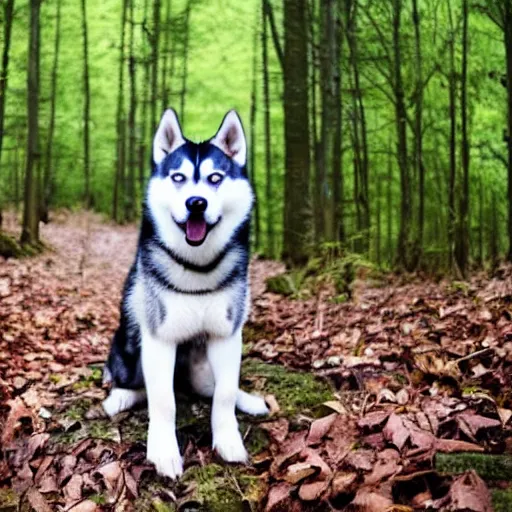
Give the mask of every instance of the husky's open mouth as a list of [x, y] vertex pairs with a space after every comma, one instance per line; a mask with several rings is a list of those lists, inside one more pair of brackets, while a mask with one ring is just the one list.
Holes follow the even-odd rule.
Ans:
[[203, 243], [211, 229], [217, 225], [220, 219], [213, 224], [209, 224], [202, 214], [198, 215], [191, 214], [185, 223], [177, 223], [180, 228], [184, 231], [187, 243], [192, 246], [199, 246]]

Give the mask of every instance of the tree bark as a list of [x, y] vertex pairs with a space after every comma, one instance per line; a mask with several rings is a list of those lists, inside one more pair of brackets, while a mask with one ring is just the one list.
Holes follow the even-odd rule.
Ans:
[[41, 0], [30, 0], [30, 26], [28, 56], [27, 85], [27, 119], [28, 127], [27, 142], [23, 221], [21, 239], [21, 243], [33, 245], [39, 243], [38, 181], [35, 170], [40, 155], [39, 150], [38, 118], [39, 106], [39, 68], [40, 46], [40, 6]]
[[263, 0], [262, 7], [262, 31], [261, 35], [262, 53], [263, 100], [264, 110], [264, 125], [265, 147], [265, 165], [266, 187], [265, 191], [266, 207], [266, 253], [269, 258], [275, 257], [273, 205], [274, 199], [272, 196], [273, 189], [272, 182], [272, 158], [271, 135], [270, 104], [269, 72], [268, 67], [268, 22], [266, 14], [266, 0]]
[[[148, 110], [149, 98], [149, 87], [143, 87], [141, 98], [142, 105], [140, 127], [141, 134], [139, 146], [139, 192], [142, 198], [144, 194], [145, 179], [144, 178], [147, 171], [149, 162], [146, 161], [146, 154], [147, 144], [150, 137], [147, 133]], [[147, 28], [148, 0], [144, 0], [143, 21], [141, 28], [141, 38], [143, 42], [144, 59], [143, 63], [144, 71], [144, 84], [150, 84], [150, 58], [146, 42], [152, 42], [147, 33]], [[173, 75], [173, 70], [171, 70], [171, 78]], [[173, 35], [173, 40], [176, 38]]]
[[51, 80], [50, 120], [48, 130], [48, 136], [46, 148], [43, 193], [42, 218], [48, 218], [48, 212], [51, 202], [53, 193], [55, 176], [55, 166], [53, 160], [53, 148], [56, 110], [57, 88], [60, 45], [61, 0], [57, 0], [56, 9], [56, 20], [54, 46], [54, 57], [52, 69]]
[[415, 120], [414, 124], [415, 138], [415, 153], [414, 164], [418, 178], [418, 234], [414, 257], [416, 267], [420, 262], [423, 249], [424, 226], [425, 222], [424, 210], [425, 200], [425, 171], [423, 161], [423, 105], [424, 89], [422, 67], [421, 24], [420, 14], [418, 8], [418, 0], [412, 0], [412, 14], [414, 27], [415, 41], [415, 71], [416, 75], [415, 92]]
[[[8, 81], [8, 75], [10, 52], [11, 37], [12, 29], [14, 5], [14, 0], [6, 0], [4, 7], [4, 44], [2, 54], [2, 66], [0, 72], [0, 163], [1, 163], [4, 128], [6, 97]], [[0, 196], [0, 208], [2, 199]]]
[[[173, 31], [171, 25], [171, 0], [166, 0], [165, 28], [163, 48], [163, 58], [162, 81], [161, 89], [162, 93], [162, 112], [169, 106], [168, 101], [169, 95], [169, 91], [167, 83], [168, 67], [168, 63], [170, 58], [171, 50], [169, 46], [170, 36]], [[172, 77], [172, 73], [170, 76]]]
[[401, 27], [402, 0], [393, 0], [393, 63], [395, 110], [397, 141], [398, 164], [400, 172], [401, 197], [400, 208], [400, 223], [397, 248], [397, 263], [400, 268], [410, 270], [411, 261], [410, 256], [411, 249], [410, 238], [411, 216], [411, 195], [410, 178], [408, 164], [407, 137], [407, 116], [402, 75], [401, 43], [400, 39]]
[[159, 58], [160, 26], [160, 22], [161, 0], [154, 0], [153, 5], [153, 32], [151, 37], [152, 51], [152, 59], [151, 94], [151, 133], [154, 134], [157, 128], [158, 122], [157, 105], [158, 107], [158, 80]]
[[507, 261], [512, 262], [512, 0], [505, 0], [504, 15], [504, 38], [506, 58], [507, 92], [507, 138], [508, 160], [508, 245]]
[[253, 48], [252, 81], [250, 111], [250, 160], [249, 175], [255, 199], [254, 212], [254, 237], [253, 244], [256, 251], [259, 250], [261, 242], [260, 209], [256, 180], [256, 126], [257, 104], [257, 83], [258, 71], [257, 67], [258, 35], [259, 31], [258, 20], [260, 19], [258, 10], [258, 15], [255, 22]]
[[125, 188], [126, 192], [125, 211], [125, 219], [129, 222], [134, 221], [136, 213], [136, 123], [137, 100], [136, 81], [136, 59], [134, 51], [134, 30], [135, 26], [134, 9], [134, 0], [130, 0], [130, 26], [129, 57], [130, 99], [128, 122], [129, 143], [128, 152], [128, 170], [127, 183]]
[[189, 35], [190, 30], [191, 0], [187, 0], [186, 8], [185, 13], [183, 49], [183, 59], [182, 80], [180, 96], [180, 121], [183, 127], [184, 126], [185, 120], [185, 105], [187, 90], [188, 66]]
[[87, 12], [86, 11], [86, 0], [81, 0], [82, 25], [83, 45], [83, 74], [84, 100], [83, 123], [84, 176], [85, 180], [84, 203], [86, 208], [91, 208], [93, 201], [91, 187], [90, 151], [90, 93], [89, 70], [88, 47]]
[[125, 64], [124, 59], [125, 29], [128, 4], [128, 0], [123, 0], [121, 19], [121, 30], [119, 62], [118, 89], [118, 100], [116, 116], [117, 143], [116, 150], [116, 165], [114, 187], [113, 208], [112, 217], [117, 222], [121, 222], [124, 215], [124, 209], [120, 207], [124, 202], [123, 178], [125, 162], [125, 134], [124, 107], [124, 70]]
[[462, 177], [462, 190], [460, 202], [459, 239], [457, 252], [458, 256], [458, 266], [463, 276], [467, 277], [468, 271], [469, 249], [469, 178], [470, 152], [467, 123], [467, 79], [468, 57], [468, 23], [469, 19], [468, 4], [468, 0], [462, 0], [462, 17], [463, 21], [462, 44], [462, 61], [461, 84], [461, 156], [463, 176]]
[[309, 175], [310, 164], [309, 141], [308, 97], [306, 0], [284, 0], [284, 37], [285, 41], [284, 62], [284, 114], [285, 136], [285, 197], [283, 247], [283, 257], [292, 264], [300, 264], [305, 262], [309, 256], [310, 228], [310, 208]]

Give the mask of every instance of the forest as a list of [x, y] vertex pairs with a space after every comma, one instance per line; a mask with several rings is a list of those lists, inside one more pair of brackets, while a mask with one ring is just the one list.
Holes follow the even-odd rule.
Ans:
[[225, 110], [235, 107], [242, 117], [250, 144], [249, 168], [258, 199], [253, 222], [253, 245], [255, 252], [300, 264], [317, 251], [334, 244], [386, 267], [408, 270], [451, 271], [466, 276], [470, 268], [512, 257], [512, 170], [511, 15], [508, 1], [467, 2], [445, 1], [359, 1], [242, 2], [223, 10], [219, 2], [202, 0], [139, 2], [124, 1], [122, 7], [106, 2], [20, 2], [2, 1], [2, 62], [0, 88], [0, 171], [2, 208], [24, 211], [23, 241], [32, 243], [38, 239], [38, 220], [48, 220], [51, 209], [87, 207], [122, 223], [137, 220], [150, 167], [149, 147], [158, 120], [165, 106], [174, 106], [190, 139], [209, 137]]
[[[419, 510], [487, 512], [512, 509], [512, 0], [120, 0], [0, 0], [0, 512], [203, 511], [286, 511], [413, 512]], [[175, 108], [184, 136], [195, 142], [211, 138], [230, 108], [240, 115], [248, 145], [247, 171], [256, 199], [251, 218], [251, 311], [243, 332], [241, 387], [264, 396], [271, 413], [266, 417], [237, 416], [250, 459], [247, 465], [224, 464], [213, 449], [207, 401], [177, 394], [177, 436], [186, 471], [178, 481], [160, 476], [146, 459], [147, 409], [140, 408], [108, 418], [100, 405], [108, 390], [101, 373], [117, 326], [122, 288], [135, 253], [146, 190], [152, 171], [152, 144], [161, 116], [168, 107]]]

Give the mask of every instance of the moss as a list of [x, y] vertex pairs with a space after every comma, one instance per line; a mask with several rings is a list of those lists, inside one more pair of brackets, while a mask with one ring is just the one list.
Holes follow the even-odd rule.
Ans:
[[241, 512], [246, 509], [248, 504], [251, 509], [259, 503], [262, 496], [261, 480], [254, 476], [244, 473], [238, 468], [227, 466], [221, 466], [217, 464], [210, 464], [203, 467], [195, 467], [188, 469], [181, 480], [185, 483], [194, 483], [195, 489], [189, 497], [190, 501], [200, 504], [200, 510], [212, 512]]
[[279, 365], [268, 364], [252, 359], [246, 359], [242, 365], [242, 382], [245, 377], [250, 377], [250, 382], [263, 380], [263, 393], [275, 395], [282, 412], [287, 415], [293, 415], [299, 412], [310, 413], [319, 410], [322, 403], [332, 398], [332, 390], [330, 386], [310, 373], [289, 370]]
[[7, 488], [4, 489], [0, 488], [0, 512], [14, 512], [18, 511], [20, 499], [18, 495], [11, 489]]
[[14, 238], [9, 235], [5, 233], [0, 233], [0, 256], [7, 258], [18, 258], [24, 256], [25, 252], [22, 246], [20, 246]]
[[506, 455], [495, 455], [475, 453], [467, 453], [445, 454], [440, 453], [436, 455], [435, 466], [437, 470], [442, 473], [461, 473], [473, 469], [478, 473], [481, 478], [488, 481], [499, 480], [503, 480], [512, 481], [512, 456]]
[[266, 280], [267, 291], [285, 296], [289, 296], [297, 293], [298, 289], [296, 281], [291, 273], [286, 273], [271, 277]]
[[510, 512], [512, 509], [512, 489], [501, 490], [503, 489], [492, 489], [491, 492], [493, 507], [494, 512]]

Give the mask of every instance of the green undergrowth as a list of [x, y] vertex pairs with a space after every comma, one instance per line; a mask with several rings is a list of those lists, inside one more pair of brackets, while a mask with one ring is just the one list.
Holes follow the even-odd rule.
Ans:
[[318, 294], [319, 290], [327, 286], [332, 286], [334, 290], [333, 302], [344, 302], [352, 298], [353, 286], [356, 279], [363, 279], [370, 282], [373, 286], [383, 286], [383, 272], [372, 263], [368, 261], [360, 254], [346, 253], [340, 253], [339, 247], [326, 243], [322, 248], [319, 255], [311, 258], [305, 266], [291, 269], [282, 274], [268, 278], [266, 282], [268, 291], [297, 299], [306, 299]]
[[19, 244], [16, 239], [8, 234], [0, 232], [0, 256], [7, 258], [18, 258], [34, 256], [46, 250], [46, 246], [41, 242], [34, 244]]
[[19, 504], [20, 500], [18, 495], [12, 489], [6, 488], [0, 488], [0, 512], [17, 512], [19, 508]]

